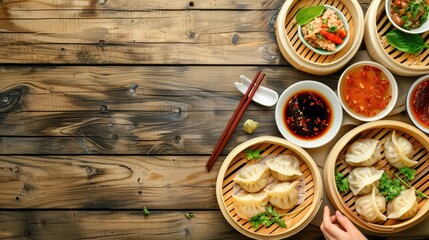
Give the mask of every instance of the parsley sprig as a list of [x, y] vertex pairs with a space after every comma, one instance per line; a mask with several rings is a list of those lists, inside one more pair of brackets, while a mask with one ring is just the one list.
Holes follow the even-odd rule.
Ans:
[[146, 216], [150, 215], [150, 211], [148, 210], [146, 206], [143, 208], [143, 214]]
[[384, 172], [381, 177], [379, 181], [379, 189], [382, 194], [385, 198], [387, 202], [393, 199], [398, 196], [399, 196], [400, 192], [406, 188], [402, 185], [400, 180], [396, 178], [394, 180], [390, 179], [388, 175]]
[[255, 216], [250, 219], [253, 228], [257, 229], [258, 228], [262, 225], [268, 227], [275, 223], [277, 223], [280, 227], [285, 228], [287, 228], [287, 226], [282, 218], [285, 215], [281, 215], [272, 208], [272, 206], [267, 206], [266, 211]]
[[[380, 183], [379, 188], [380, 191], [386, 199], [386, 201], [389, 201], [400, 195], [400, 192], [405, 189], [405, 187], [412, 188], [410, 181], [414, 179], [416, 170], [408, 167], [403, 167], [399, 169], [399, 171], [394, 173], [395, 179], [391, 180], [385, 172], [379, 180]], [[419, 197], [425, 198], [429, 198], [429, 196], [418, 190], [414, 190]]]
[[[414, 180], [416, 170], [406, 167], [402, 167], [404, 168], [400, 168], [398, 173], [394, 173], [395, 177], [401, 181], [404, 185], [410, 188], [412, 187], [410, 182], [413, 178]], [[429, 196], [418, 190], [416, 188], [415, 191], [418, 197], [425, 198], [429, 198]], [[400, 177], [401, 173], [404, 177], [402, 178]]]
[[249, 148], [247, 149], [246, 150], [246, 156], [247, 160], [254, 160], [262, 158], [261, 152], [265, 149], [260, 150], [260, 149], [253, 150]]
[[347, 178], [343, 176], [345, 175], [339, 172], [336, 172], [335, 176], [335, 180], [337, 188], [341, 193], [347, 193], [349, 190], [349, 183]]

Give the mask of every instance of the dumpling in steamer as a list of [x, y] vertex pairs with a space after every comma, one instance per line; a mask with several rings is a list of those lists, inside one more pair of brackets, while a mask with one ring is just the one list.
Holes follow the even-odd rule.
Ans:
[[349, 186], [354, 195], [363, 195], [369, 193], [370, 193], [373, 188], [378, 188], [379, 184], [379, 180], [381, 177], [384, 171], [382, 170], [377, 170], [376, 168], [372, 167], [357, 167], [352, 170], [347, 177], [349, 182]]
[[363, 139], [360, 139], [351, 144], [346, 153], [345, 157], [345, 161], [350, 165], [355, 167], [364, 166], [371, 166], [379, 160], [381, 159], [381, 141], [374, 139], [367, 138]]
[[386, 210], [386, 202], [384, 197], [380, 194], [376, 188], [373, 188], [371, 193], [360, 197], [356, 199], [355, 204], [356, 210], [361, 218], [369, 222], [375, 223], [378, 222], [388, 220], [384, 214]]
[[411, 143], [406, 139], [402, 137], [398, 137], [395, 130], [390, 137], [386, 140], [384, 152], [385, 157], [391, 165], [397, 168], [407, 167], [411, 167], [417, 164], [418, 162], [410, 159], [413, 157], [413, 147]]
[[247, 165], [241, 169], [233, 179], [234, 182], [238, 184], [245, 190], [249, 192], [257, 192], [265, 187], [268, 183], [269, 169], [265, 164], [253, 164], [251, 165]]
[[233, 200], [233, 206], [238, 216], [246, 220], [250, 219], [254, 216], [259, 214], [265, 212], [268, 201], [268, 197], [267, 192], [263, 191], [258, 193], [247, 193], [241, 192], [236, 195], [232, 195]]
[[282, 182], [274, 183], [274, 184], [270, 186], [270, 188], [265, 190], [268, 194], [268, 201], [274, 206], [283, 209], [290, 209], [296, 205], [298, 201], [298, 191], [297, 187], [299, 182], [297, 181], [296, 181], [292, 183], [288, 182]]
[[401, 192], [399, 196], [390, 201], [387, 205], [387, 210], [388, 218], [392, 218], [397, 219], [404, 220], [408, 219], [412, 217], [417, 213], [418, 209], [418, 205], [414, 187], [406, 190], [404, 190]]
[[277, 180], [282, 181], [290, 181], [296, 179], [302, 175], [302, 173], [299, 168], [300, 167], [300, 163], [298, 159], [294, 156], [290, 155], [282, 155], [277, 157], [269, 159], [266, 163], [270, 169], [271, 173]]

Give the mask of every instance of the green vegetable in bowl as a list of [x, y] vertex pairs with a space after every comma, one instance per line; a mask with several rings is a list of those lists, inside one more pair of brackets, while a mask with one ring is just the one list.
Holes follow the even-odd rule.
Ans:
[[409, 30], [418, 28], [427, 21], [428, 17], [429, 10], [429, 6], [426, 0], [393, 0], [390, 4], [390, 12], [394, 23], [402, 28]]
[[417, 54], [421, 52], [424, 48], [429, 48], [429, 45], [425, 45], [423, 39], [420, 35], [416, 34], [408, 34], [398, 30], [391, 30], [386, 36], [388, 43], [395, 48], [401, 51], [412, 54]]

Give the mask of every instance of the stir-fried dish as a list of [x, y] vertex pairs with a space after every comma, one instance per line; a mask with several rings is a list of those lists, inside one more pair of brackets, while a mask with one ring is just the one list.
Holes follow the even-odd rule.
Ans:
[[403, 28], [408, 30], [418, 28], [427, 21], [428, 17], [429, 9], [429, 0], [393, 0], [390, 5], [390, 9], [392, 20], [399, 26]]
[[328, 9], [320, 16], [315, 18], [311, 21], [303, 26], [302, 27], [302, 31], [304, 38], [309, 44], [315, 48], [324, 49], [333, 52], [336, 50], [336, 45], [344, 43], [344, 39], [348, 34], [344, 27], [342, 20], [339, 17], [332, 9]]

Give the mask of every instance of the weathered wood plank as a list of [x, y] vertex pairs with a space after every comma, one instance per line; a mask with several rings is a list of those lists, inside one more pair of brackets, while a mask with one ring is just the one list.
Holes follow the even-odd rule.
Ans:
[[30, 239], [243, 239], [243, 237], [224, 220], [222, 214], [217, 211], [193, 211], [195, 217], [191, 219], [185, 218], [186, 211], [180, 212], [167, 212], [151, 211], [150, 216], [144, 216], [143, 211], [138, 211], [25, 211], [0, 212], [0, 238], [5, 239], [17, 238]]
[[[0, 154], [210, 154], [233, 112], [231, 111], [215, 111], [211, 112], [148, 113], [124, 113], [100, 115], [93, 115], [87, 112], [55, 113], [11, 114], [11, 120], [7, 117], [0, 120], [2, 124], [0, 142]], [[261, 135], [279, 135], [274, 119], [274, 111], [247, 111], [223, 152], [226, 153], [245, 140]], [[242, 130], [242, 125], [247, 118], [260, 122], [260, 126], [251, 136]]]
[[208, 173], [205, 166], [209, 156], [70, 156], [0, 156], [0, 208], [17, 209], [27, 208], [94, 209], [141, 209], [145, 206], [158, 209], [218, 209], [215, 193], [215, 184], [217, 173], [223, 159], [220, 157], [213, 170]]
[[[0, 212], [0, 238], [5, 239], [96, 239], [187, 239], [248, 239], [233, 228], [223, 217], [220, 211], [192, 211], [195, 216], [191, 219], [186, 218], [184, 214], [190, 211], [181, 211], [177, 212], [167, 211], [151, 211], [150, 216], [144, 216], [142, 211], [6, 211]], [[310, 224], [302, 231], [293, 236], [294, 239], [310, 240], [319, 239], [322, 237], [319, 227]]]
[[193, 10], [209, 9], [207, 10], [223, 9], [254, 10], [277, 9], [283, 4], [284, 0], [253, 0], [239, 1], [239, 2], [231, 0], [173, 0], [146, 0], [142, 1], [138, 0], [80, 0], [76, 1], [58, 0], [25, 1], [8, 0], [2, 0], [2, 4], [0, 4], [0, 8], [7, 8], [17, 10], [28, 10], [28, 11], [53, 9], [58, 10], [69, 10], [76, 9], [90, 11], [115, 10], [138, 11], [169, 10]]
[[[163, 10], [203, 10], [201, 9], [210, 10], [226, 9], [245, 10], [270, 10], [279, 9], [286, 0], [248, 0], [244, 1], [224, 0], [169, 0], [147, 0], [143, 1], [135, 0], [80, 0], [76, 1], [58, 0], [21, 1], [11, 0], [1, 0], [0, 8], [12, 9], [18, 11], [34, 11], [49, 10], [53, 9], [58, 10], [70, 10], [74, 9], [83, 10], [90, 12], [108, 10], [144, 11]], [[372, 0], [357, 0], [363, 6], [367, 6]]]
[[[312, 75], [301, 72], [292, 67], [259, 67], [245, 66], [241, 67], [227, 66], [174, 66], [170, 67], [160, 66], [131, 67], [127, 66], [114, 66], [96, 67], [90, 66], [68, 67], [56, 67], [37, 66], [33, 67], [0, 67], [0, 108], [0, 112], [33, 111], [88, 111], [97, 112], [101, 105], [105, 105], [109, 111], [146, 111], [169, 112], [180, 110], [184, 112], [193, 111], [217, 111], [234, 110], [242, 95], [234, 88], [234, 82], [239, 81], [239, 76], [244, 75], [250, 78], [259, 70], [263, 71], [266, 75], [262, 85], [271, 88], [280, 93], [294, 82], [307, 79], [315, 79], [323, 82], [335, 89], [339, 74], [316, 78]], [[6, 97], [6, 101], [2, 101]]]
[[[262, 11], [212, 11], [206, 12], [196, 11], [186, 12], [180, 11], [134, 12], [130, 13], [120, 11], [108, 14], [95, 19], [75, 19], [73, 12], [69, 20], [64, 17], [51, 19], [40, 19], [28, 18], [15, 20], [7, 18], [0, 21], [0, 26], [3, 30], [0, 39], [1, 45], [6, 47], [0, 48], [0, 62], [7, 63], [49, 63], [136, 64], [286, 64], [278, 49], [272, 28], [273, 18], [276, 10]], [[52, 15], [56, 16], [59, 11], [52, 11]], [[28, 15], [25, 11], [20, 14]]]

